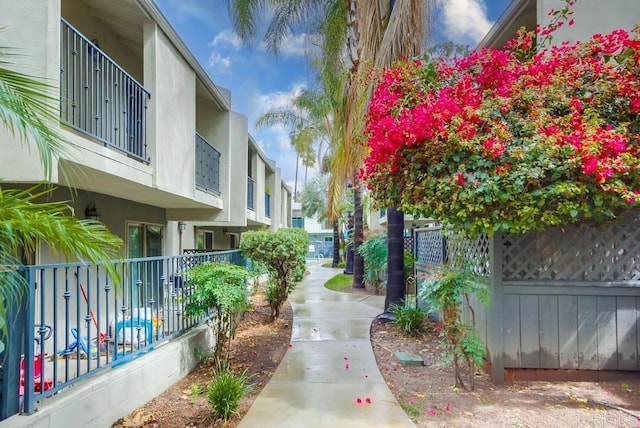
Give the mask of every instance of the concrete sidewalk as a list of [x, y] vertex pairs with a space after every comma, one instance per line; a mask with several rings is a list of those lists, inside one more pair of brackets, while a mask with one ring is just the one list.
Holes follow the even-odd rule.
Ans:
[[370, 342], [370, 325], [373, 318], [382, 312], [384, 297], [333, 292], [324, 288], [324, 282], [341, 271], [322, 267], [320, 261], [308, 261], [309, 276], [298, 285], [289, 299], [293, 309], [293, 327], [291, 344], [273, 377], [259, 395], [239, 425], [243, 428], [260, 427], [350, 427], [415, 427], [392, 395], [378, 369]]

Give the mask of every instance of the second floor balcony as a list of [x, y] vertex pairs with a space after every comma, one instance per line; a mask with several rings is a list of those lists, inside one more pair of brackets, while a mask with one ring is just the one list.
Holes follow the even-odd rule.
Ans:
[[203, 137], [196, 132], [195, 144], [196, 156], [196, 185], [204, 190], [220, 195], [220, 152], [216, 149]]
[[95, 138], [107, 146], [121, 151], [132, 157], [144, 162], [149, 162], [146, 134], [146, 123], [147, 103], [150, 98], [149, 92], [127, 72], [101, 50], [96, 41], [89, 40], [68, 22], [62, 18], [61, 22], [60, 53], [60, 115], [61, 121], [76, 130]]

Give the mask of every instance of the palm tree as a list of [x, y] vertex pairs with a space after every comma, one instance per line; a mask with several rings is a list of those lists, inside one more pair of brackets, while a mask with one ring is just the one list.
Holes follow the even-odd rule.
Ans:
[[[233, 24], [242, 39], [256, 40], [258, 13], [270, 9], [274, 12], [263, 37], [268, 48], [276, 53], [284, 36], [294, 28], [304, 25], [312, 31], [318, 32], [322, 38], [322, 59], [327, 64], [340, 64], [337, 68], [347, 70], [342, 108], [340, 112], [342, 137], [332, 155], [333, 171], [340, 170], [332, 177], [334, 184], [330, 189], [338, 194], [346, 181], [350, 183], [354, 193], [354, 215], [355, 219], [354, 242], [355, 251], [353, 287], [363, 288], [364, 261], [356, 249], [363, 239], [362, 223], [361, 186], [357, 179], [357, 173], [366, 153], [362, 138], [362, 131], [371, 90], [368, 74], [373, 67], [387, 66], [403, 57], [413, 57], [422, 52], [425, 43], [430, 0], [329, 0], [322, 2], [315, 0], [228, 0]], [[392, 291], [397, 287], [392, 284]], [[330, 193], [329, 200], [334, 199]]]
[[[83, 220], [73, 217], [73, 210], [68, 203], [46, 201], [55, 189], [49, 186], [35, 186], [25, 190], [9, 189], [0, 182], [0, 330], [3, 339], [0, 343], [0, 349], [4, 349], [6, 339], [9, 333], [8, 322], [15, 314], [7, 314], [10, 307], [15, 313], [17, 305], [23, 305], [23, 296], [29, 282], [12, 266], [21, 266], [21, 254], [32, 252], [42, 243], [66, 257], [104, 264], [114, 283], [119, 285], [119, 275], [111, 261], [121, 256], [122, 240], [111, 234], [102, 223], [91, 220]], [[54, 161], [65, 149], [67, 143], [55, 129], [59, 120], [55, 105], [60, 101], [52, 95], [52, 87], [40, 80], [12, 70], [7, 57], [11, 58], [8, 49], [0, 47], [0, 120], [11, 135], [24, 144], [35, 144], [39, 153], [46, 179], [50, 179]]]

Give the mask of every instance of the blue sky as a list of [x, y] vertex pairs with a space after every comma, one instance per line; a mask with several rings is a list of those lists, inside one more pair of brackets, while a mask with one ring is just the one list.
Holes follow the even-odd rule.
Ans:
[[[232, 109], [249, 117], [249, 131], [267, 154], [282, 170], [283, 179], [293, 188], [295, 173], [296, 154], [290, 146], [287, 129], [254, 129], [254, 123], [259, 116], [270, 109], [284, 106], [304, 88], [315, 86], [312, 75], [306, 67], [304, 57], [304, 35], [292, 35], [283, 42], [281, 54], [276, 58], [262, 49], [259, 43], [249, 46], [244, 45], [233, 31], [229, 22], [226, 1], [216, 0], [156, 0], [159, 7], [186, 44], [209, 74], [214, 83], [232, 90]], [[504, 11], [512, 0], [436, 0], [436, 11], [433, 22], [432, 33], [435, 40], [452, 41], [464, 45], [475, 46]], [[304, 177], [302, 170], [298, 180], [300, 186]]]

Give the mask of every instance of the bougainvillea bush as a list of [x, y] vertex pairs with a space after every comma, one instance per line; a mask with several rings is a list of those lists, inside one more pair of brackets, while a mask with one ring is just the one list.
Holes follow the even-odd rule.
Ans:
[[[502, 50], [484, 49], [474, 51], [461, 58], [412, 60], [383, 71], [370, 103], [367, 136], [370, 151], [361, 173], [376, 200], [386, 205], [400, 207], [406, 212], [437, 219], [472, 233], [503, 231], [517, 233], [586, 220], [601, 221], [614, 218], [630, 208], [637, 207], [640, 199], [639, 158], [640, 116], [640, 30], [637, 26], [633, 31], [617, 30], [609, 34], [596, 34], [588, 41], [535, 49], [536, 34], [523, 31]], [[539, 32], [541, 39], [548, 34], [548, 28]]]

